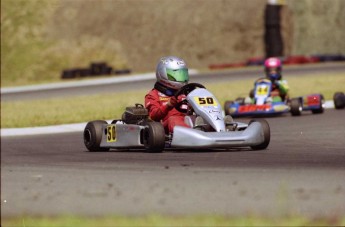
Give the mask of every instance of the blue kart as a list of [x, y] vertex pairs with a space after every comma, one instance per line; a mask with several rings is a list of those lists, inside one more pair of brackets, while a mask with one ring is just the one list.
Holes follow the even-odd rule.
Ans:
[[290, 112], [292, 116], [297, 116], [301, 115], [302, 111], [312, 111], [312, 113], [323, 113], [324, 109], [324, 98], [322, 94], [313, 94], [299, 97], [291, 99], [284, 99], [284, 97], [277, 96], [273, 97], [271, 95], [272, 86], [272, 82], [265, 78], [259, 78], [255, 83], [254, 89], [252, 91], [251, 98], [238, 98], [234, 101], [226, 101], [224, 105], [224, 109], [225, 115], [230, 115], [233, 117], [262, 116], [272, 116], [285, 114]]

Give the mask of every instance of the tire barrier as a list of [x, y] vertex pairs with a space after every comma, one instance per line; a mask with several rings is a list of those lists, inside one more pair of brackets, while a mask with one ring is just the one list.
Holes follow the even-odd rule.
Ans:
[[218, 69], [229, 68], [238, 67], [242, 67], [246, 66], [246, 63], [245, 62], [242, 62], [238, 63], [231, 63], [219, 64], [215, 64], [209, 65], [209, 68], [212, 69]]
[[318, 58], [320, 62], [338, 61], [345, 61], [345, 55], [340, 55], [340, 54], [338, 55], [315, 55], [312, 57]]
[[113, 68], [109, 66], [104, 62], [100, 62], [102, 63], [91, 63], [90, 67], [91, 73], [91, 75], [95, 76], [98, 75], [110, 75], [112, 72]]
[[[336, 62], [345, 61], [345, 55], [338, 55], [340, 54], [333, 55], [329, 54], [331, 55], [315, 55], [309, 56], [299, 55], [283, 57], [280, 58], [282, 61], [284, 65], [303, 64], [319, 63], [328, 62]], [[251, 58], [247, 59], [249, 60], [243, 62], [231, 63], [213, 64], [209, 65], [209, 69], [217, 69], [232, 68], [236, 67], [255, 66], [261, 66], [264, 64], [265, 58], [261, 57], [255, 57]]]
[[61, 76], [62, 79], [69, 79], [86, 77], [93, 76], [113, 75], [113, 74], [117, 75], [126, 74], [132, 73], [130, 69], [113, 69], [113, 67], [109, 66], [108, 66], [106, 62], [94, 62], [90, 64], [89, 68], [78, 68], [66, 69], [62, 71]]
[[287, 65], [292, 64], [299, 64], [312, 63], [316, 63], [320, 61], [318, 58], [310, 56], [290, 56], [283, 59], [283, 64]]

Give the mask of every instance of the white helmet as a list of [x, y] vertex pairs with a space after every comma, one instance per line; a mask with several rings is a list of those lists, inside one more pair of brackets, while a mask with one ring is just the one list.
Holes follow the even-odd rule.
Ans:
[[189, 79], [188, 69], [186, 64], [184, 60], [174, 56], [167, 56], [169, 57], [165, 57], [161, 58], [157, 66], [156, 70], [156, 74], [157, 82], [166, 87], [172, 89], [177, 90], [188, 83]]

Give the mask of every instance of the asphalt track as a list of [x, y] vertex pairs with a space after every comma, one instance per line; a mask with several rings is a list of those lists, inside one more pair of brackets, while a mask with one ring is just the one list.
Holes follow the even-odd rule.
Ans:
[[[1, 137], [1, 217], [21, 215], [55, 215], [66, 214], [89, 215], [138, 215], [158, 213], [163, 214], [198, 214], [253, 215], [276, 216], [296, 214], [313, 217], [334, 217], [345, 214], [345, 137], [344, 110], [327, 109], [324, 114], [305, 113], [299, 117], [284, 116], [280, 117], [268, 118], [271, 129], [271, 142], [267, 150], [253, 151], [249, 149], [211, 150], [194, 151], [188, 150], [168, 151], [158, 154], [150, 154], [139, 150], [133, 151], [126, 150], [95, 153], [87, 152], [84, 146], [81, 132], [44, 135]], [[247, 123], [248, 119], [236, 119]]]

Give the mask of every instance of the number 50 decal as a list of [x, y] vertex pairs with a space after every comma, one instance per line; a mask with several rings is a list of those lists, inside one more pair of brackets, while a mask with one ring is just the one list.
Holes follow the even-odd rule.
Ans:
[[218, 104], [216, 100], [213, 99], [215, 98], [209, 97], [194, 97], [195, 101], [201, 106], [217, 106]]
[[111, 126], [107, 126], [107, 142], [115, 142], [116, 140], [116, 129], [115, 125], [109, 125]]

